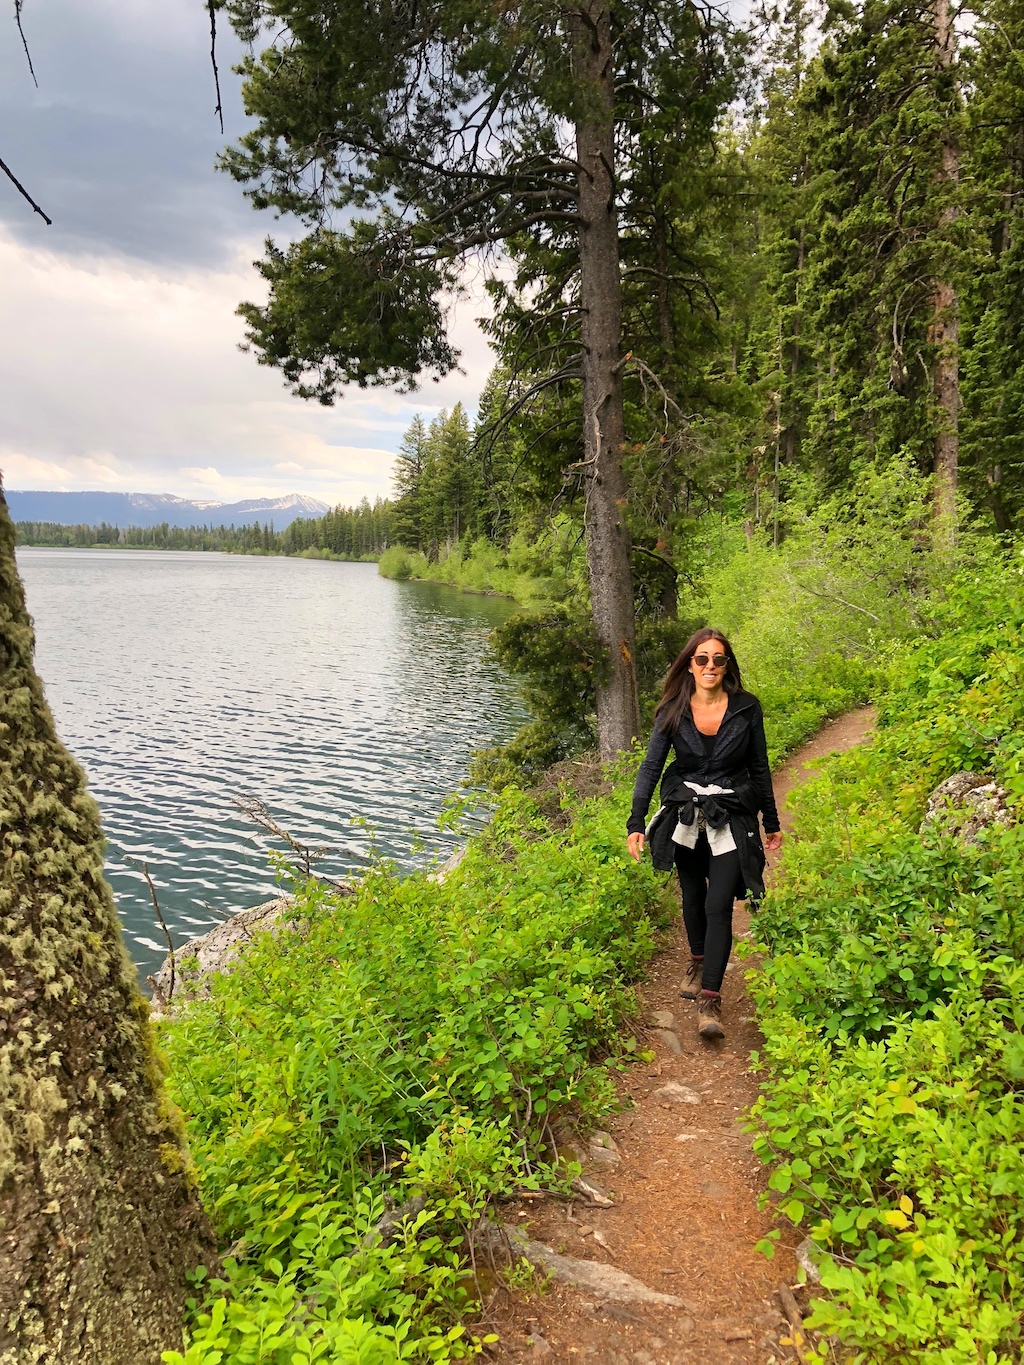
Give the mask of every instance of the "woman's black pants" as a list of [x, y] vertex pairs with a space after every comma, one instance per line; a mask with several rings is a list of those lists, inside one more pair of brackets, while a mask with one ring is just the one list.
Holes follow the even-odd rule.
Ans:
[[683, 917], [691, 954], [704, 959], [702, 989], [719, 992], [732, 947], [732, 919], [734, 895], [739, 875], [739, 855], [735, 850], [712, 857], [705, 833], [701, 832], [693, 849], [678, 844], [676, 848], [676, 864], [681, 888]]

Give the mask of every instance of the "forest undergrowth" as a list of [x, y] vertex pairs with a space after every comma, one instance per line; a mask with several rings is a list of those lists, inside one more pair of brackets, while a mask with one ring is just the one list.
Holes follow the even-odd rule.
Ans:
[[955, 771], [970, 770], [1002, 785], [1014, 816], [1024, 804], [1024, 556], [962, 573], [931, 611], [924, 640], [890, 651], [875, 741], [831, 760], [794, 798], [796, 840], [754, 926], [766, 959], [752, 980], [764, 1037], [764, 1094], [754, 1113], [760, 1156], [777, 1164], [770, 1181], [786, 1217], [808, 1230], [822, 1252], [822, 1286], [809, 1324], [840, 1345], [821, 1347], [818, 1359], [1006, 1365], [1021, 1359], [1024, 1275], [1024, 1178], [1019, 1157], [1024, 1135], [1024, 976], [1021, 889], [1024, 884], [1024, 824], [992, 825], [972, 845], [952, 836], [941, 820], [922, 825], [928, 795]]
[[[627, 865], [621, 833], [625, 799], [581, 804], [568, 830], [554, 835], [529, 795], [510, 790], [458, 869], [442, 884], [379, 865], [345, 898], [313, 882], [299, 887], [294, 930], [255, 941], [238, 969], [214, 982], [211, 999], [193, 1005], [166, 1030], [172, 1088], [186, 1114], [204, 1198], [228, 1250], [223, 1280], [197, 1286], [197, 1312], [186, 1354], [168, 1353], [168, 1362], [286, 1365], [316, 1361], [448, 1360], [480, 1349], [465, 1325], [477, 1313], [481, 1291], [472, 1263], [472, 1227], [493, 1203], [522, 1189], [567, 1189], [570, 1174], [548, 1164], [551, 1118], [571, 1112], [581, 1123], [596, 1123], [614, 1102], [613, 1071], [627, 1062], [636, 1040], [620, 1026], [635, 1008], [630, 986], [654, 951], [670, 902], [656, 874]], [[392, 1241], [374, 1230], [388, 1203], [402, 1205], [412, 1197], [423, 1201]]]
[[[991, 834], [974, 850], [918, 829], [929, 791], [952, 772], [967, 767], [999, 779], [1016, 804], [1024, 798], [1024, 563], [993, 541], [965, 541], [959, 566], [921, 549], [918, 493], [897, 472], [867, 476], [856, 492], [860, 518], [818, 508], [782, 552], [726, 528], [703, 588], [722, 628], [732, 632], [748, 685], [763, 697], [775, 762], [833, 715], [874, 696], [882, 708], [877, 741], [829, 765], [798, 799], [799, 838], [754, 925], [767, 957], [753, 982], [766, 1040], [756, 1137], [785, 1217], [819, 1243], [826, 1290], [814, 1306], [820, 1359], [999, 1363], [1019, 1359], [1021, 1108], [1015, 1087], [1024, 1076], [1024, 971], [1015, 919], [1024, 855], [1019, 827]], [[616, 1102], [615, 1072], [634, 1060], [634, 989], [673, 911], [667, 881], [626, 859], [623, 831], [636, 755], [618, 765], [611, 797], [581, 800], [564, 790], [565, 828], [554, 832], [530, 791], [508, 785], [461, 866], [442, 884], [380, 864], [345, 898], [314, 882], [299, 883], [293, 928], [256, 940], [239, 967], [163, 1030], [173, 1094], [187, 1116], [200, 1185], [226, 1251], [222, 1279], [197, 1283], [188, 1346], [169, 1365], [280, 1365], [458, 1359], [481, 1351], [494, 1272], [474, 1259], [474, 1225], [522, 1190], [565, 1191], [573, 1171], [550, 1164], [552, 1123], [597, 1126]], [[384, 1232], [379, 1220], [394, 1205], [413, 1210], [404, 1226]], [[884, 573], [875, 550], [879, 524], [891, 531]]]

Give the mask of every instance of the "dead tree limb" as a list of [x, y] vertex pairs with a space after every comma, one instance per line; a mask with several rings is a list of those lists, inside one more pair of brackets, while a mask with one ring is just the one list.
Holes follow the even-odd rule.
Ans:
[[877, 624], [881, 624], [881, 618], [867, 609], [844, 599], [837, 594], [814, 589], [803, 583], [793, 580], [799, 589], [809, 594], [825, 600], [833, 601], [839, 605], [868, 617]]
[[258, 826], [269, 834], [285, 843], [300, 862], [305, 877], [322, 881], [343, 895], [351, 894], [353, 889], [348, 883], [340, 882], [315, 871], [313, 864], [333, 849], [329, 847], [312, 847], [302, 844], [274, 818], [266, 804], [258, 798], [246, 795], [237, 795], [232, 798], [233, 805]]
[[169, 1006], [172, 1001], [175, 987], [175, 951], [172, 937], [160, 908], [154, 885], [147, 865], [144, 861], [139, 864], [148, 885], [156, 917], [164, 935], [168, 947], [170, 967], [170, 979], [169, 990], [165, 1000]]
[[208, 0], [208, 11], [210, 18], [210, 57], [215, 85], [216, 100], [215, 115], [219, 118], [220, 132], [224, 134], [224, 124], [222, 98], [219, 80], [219, 73], [216, 52], [217, 29], [216, 24], [216, 0]]
[[22, 42], [30, 74], [34, 84], [38, 90], [38, 81], [35, 73], [31, 55], [22, 23], [22, 13], [24, 0], [14, 0], [15, 16], [17, 28]]
[[52, 220], [31, 196], [4, 161], [0, 158], [0, 169], [14, 185], [21, 195], [31, 206], [36, 214], [41, 216], [47, 225], [52, 225]]

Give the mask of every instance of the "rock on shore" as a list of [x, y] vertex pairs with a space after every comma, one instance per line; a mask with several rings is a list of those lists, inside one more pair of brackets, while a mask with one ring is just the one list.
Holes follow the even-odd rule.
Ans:
[[214, 973], [227, 970], [257, 932], [274, 931], [287, 922], [286, 913], [293, 905], [293, 896], [282, 896], [240, 912], [207, 933], [189, 941], [174, 956], [174, 984], [172, 996], [171, 975], [171, 957], [167, 957], [157, 973], [149, 979], [153, 992], [153, 1012], [159, 1014], [207, 994], [209, 977]]

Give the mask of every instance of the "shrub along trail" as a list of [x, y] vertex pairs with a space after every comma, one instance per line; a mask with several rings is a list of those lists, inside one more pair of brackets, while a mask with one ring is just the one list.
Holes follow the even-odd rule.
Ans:
[[[522, 1202], [511, 1214], [537, 1240], [570, 1257], [611, 1264], [655, 1290], [682, 1299], [682, 1307], [610, 1301], [559, 1283], [519, 1301], [511, 1316], [495, 1324], [501, 1335], [500, 1359], [586, 1360], [596, 1365], [665, 1365], [669, 1362], [735, 1362], [739, 1365], [794, 1359], [776, 1292], [780, 1282], [795, 1283], [796, 1267], [791, 1251], [782, 1245], [772, 1261], [754, 1249], [773, 1227], [772, 1211], [757, 1208], [770, 1173], [751, 1152], [751, 1137], [742, 1130], [743, 1114], [758, 1097], [758, 1082], [750, 1067], [750, 1054], [762, 1044], [743, 983], [744, 963], [734, 956], [724, 987], [726, 1038], [723, 1045], [706, 1045], [697, 1038], [693, 1009], [677, 996], [688, 955], [680, 923], [672, 932], [670, 946], [655, 960], [641, 993], [643, 1021], [650, 1025], [641, 1042], [655, 1053], [655, 1062], [630, 1069], [621, 1082], [628, 1107], [607, 1124], [614, 1149], [591, 1150], [584, 1171], [615, 1199], [613, 1208]], [[790, 790], [807, 776], [807, 764], [860, 743], [871, 729], [874, 711], [866, 707], [828, 723], [781, 768], [774, 781], [781, 808]], [[748, 932], [748, 916], [737, 913], [737, 936]], [[783, 1241], [794, 1246], [800, 1237], [791, 1229]]]

